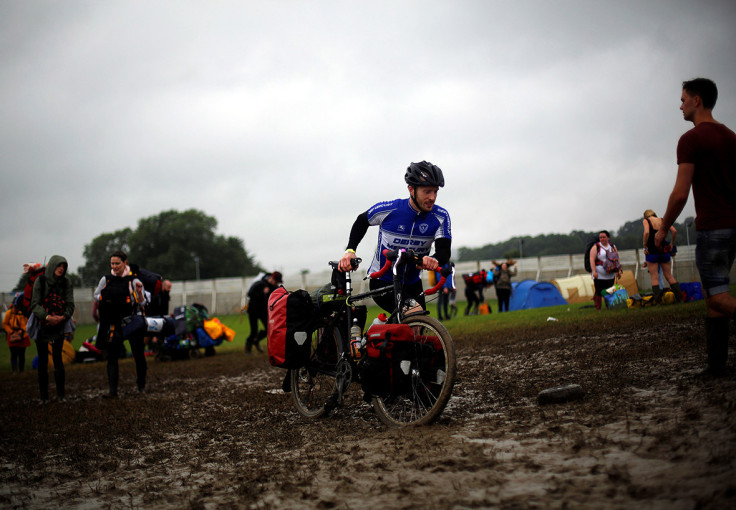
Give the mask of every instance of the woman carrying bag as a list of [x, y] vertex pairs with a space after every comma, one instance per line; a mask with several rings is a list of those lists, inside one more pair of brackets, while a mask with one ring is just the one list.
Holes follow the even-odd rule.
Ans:
[[12, 372], [22, 374], [25, 367], [25, 349], [30, 346], [30, 338], [26, 331], [27, 321], [26, 317], [12, 304], [5, 314], [3, 320], [3, 327], [6, 333], [6, 338], [11, 354], [11, 364]]

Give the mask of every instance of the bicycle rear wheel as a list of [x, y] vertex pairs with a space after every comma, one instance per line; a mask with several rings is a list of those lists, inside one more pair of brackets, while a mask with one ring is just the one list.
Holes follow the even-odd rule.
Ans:
[[438, 418], [449, 401], [456, 378], [456, 362], [454, 345], [451, 336], [444, 326], [434, 318], [422, 315], [407, 318], [402, 322], [411, 326], [414, 331], [416, 348], [411, 357], [409, 389], [398, 394], [373, 398], [373, 406], [380, 419], [385, 423], [392, 426], [405, 426], [426, 425]]
[[310, 360], [306, 366], [291, 370], [291, 384], [292, 396], [298, 411], [302, 415], [309, 418], [318, 418], [323, 416], [326, 412], [325, 404], [330, 396], [334, 394], [336, 389], [335, 384], [336, 369], [339, 358], [340, 334], [337, 328], [320, 328], [312, 334], [312, 344]]

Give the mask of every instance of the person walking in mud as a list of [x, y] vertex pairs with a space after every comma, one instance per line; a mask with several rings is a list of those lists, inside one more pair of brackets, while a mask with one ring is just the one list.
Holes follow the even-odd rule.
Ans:
[[730, 294], [730, 272], [736, 256], [736, 133], [713, 118], [712, 111], [716, 103], [718, 92], [714, 82], [706, 78], [697, 78], [682, 83], [681, 108], [684, 120], [693, 123], [694, 127], [680, 137], [677, 147], [677, 161], [678, 167], [676, 181], [668, 201], [667, 209], [655, 237], [655, 245], [662, 249], [667, 234], [684, 207], [692, 187], [696, 214], [696, 262], [705, 294], [707, 310], [706, 326], [707, 362], [707, 373], [718, 378], [726, 374], [730, 321], [736, 321], [736, 298]]
[[[251, 354], [254, 345], [258, 352], [264, 352], [260, 342], [267, 336], [268, 320], [268, 299], [270, 295], [278, 286], [282, 284], [283, 278], [280, 272], [274, 271], [253, 283], [249, 289], [247, 295], [247, 301], [245, 308], [248, 315], [250, 330], [249, 336], [246, 339], [245, 350], [246, 354]], [[259, 322], [263, 325], [263, 329], [259, 331]]]
[[34, 283], [30, 309], [35, 318], [39, 323], [39, 330], [35, 339], [38, 353], [38, 379], [41, 403], [46, 403], [49, 399], [48, 349], [51, 344], [57, 398], [59, 402], [65, 401], [65, 370], [62, 358], [62, 351], [66, 334], [72, 332], [74, 326], [72, 318], [75, 308], [72, 284], [66, 276], [68, 264], [65, 258], [59, 255], [53, 255], [50, 259], [43, 274], [38, 277]]
[[[125, 338], [123, 337], [124, 319], [142, 311], [148, 302], [147, 294], [144, 290], [143, 283], [131, 273], [125, 252], [119, 250], [112, 253], [110, 257], [111, 273], [103, 276], [94, 292], [94, 299], [99, 302], [100, 323], [98, 333], [98, 340], [106, 351], [109, 392], [102, 397], [109, 398], [117, 398], [119, 378], [119, 358]], [[137, 332], [128, 338], [136, 367], [136, 384], [139, 393], [144, 393], [146, 385], [147, 365], [145, 357], [143, 332]]]

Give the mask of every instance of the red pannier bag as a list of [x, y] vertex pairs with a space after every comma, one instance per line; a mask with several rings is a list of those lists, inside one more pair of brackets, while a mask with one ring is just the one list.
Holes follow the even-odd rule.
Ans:
[[270, 364], [277, 367], [292, 369], [302, 367], [308, 362], [311, 352], [311, 335], [313, 331], [314, 306], [309, 293], [304, 290], [289, 292], [283, 287], [279, 287], [270, 294], [268, 302], [268, 314], [267, 345]]
[[369, 358], [376, 359], [392, 359], [394, 354], [394, 350], [398, 342], [414, 342], [414, 331], [408, 324], [375, 324], [370, 327], [366, 333], [366, 354]]
[[416, 388], [412, 388], [412, 371], [419, 370], [423, 380], [436, 380], [437, 365], [444, 369], [441, 341], [435, 336], [423, 336], [415, 335], [413, 328], [406, 324], [383, 324], [371, 326], [366, 334], [366, 356], [364, 362], [364, 368], [361, 374], [361, 381], [366, 392], [376, 396], [381, 396], [416, 393]]

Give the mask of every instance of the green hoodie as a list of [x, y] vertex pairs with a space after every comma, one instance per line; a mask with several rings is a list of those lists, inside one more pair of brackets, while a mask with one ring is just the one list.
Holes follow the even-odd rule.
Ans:
[[[68, 264], [65, 258], [59, 255], [53, 255], [47, 263], [43, 277], [39, 276], [34, 283], [33, 292], [31, 302], [31, 310], [40, 321], [42, 333], [45, 328], [45, 319], [48, 314], [43, 305], [47, 296], [53, 291], [62, 297], [65, 303], [64, 312], [64, 316], [68, 319], [72, 317], [75, 308], [73, 294], [73, 289], [71, 283], [66, 276]], [[64, 275], [58, 278], [54, 275], [55, 270], [61, 263], [64, 267]]]

